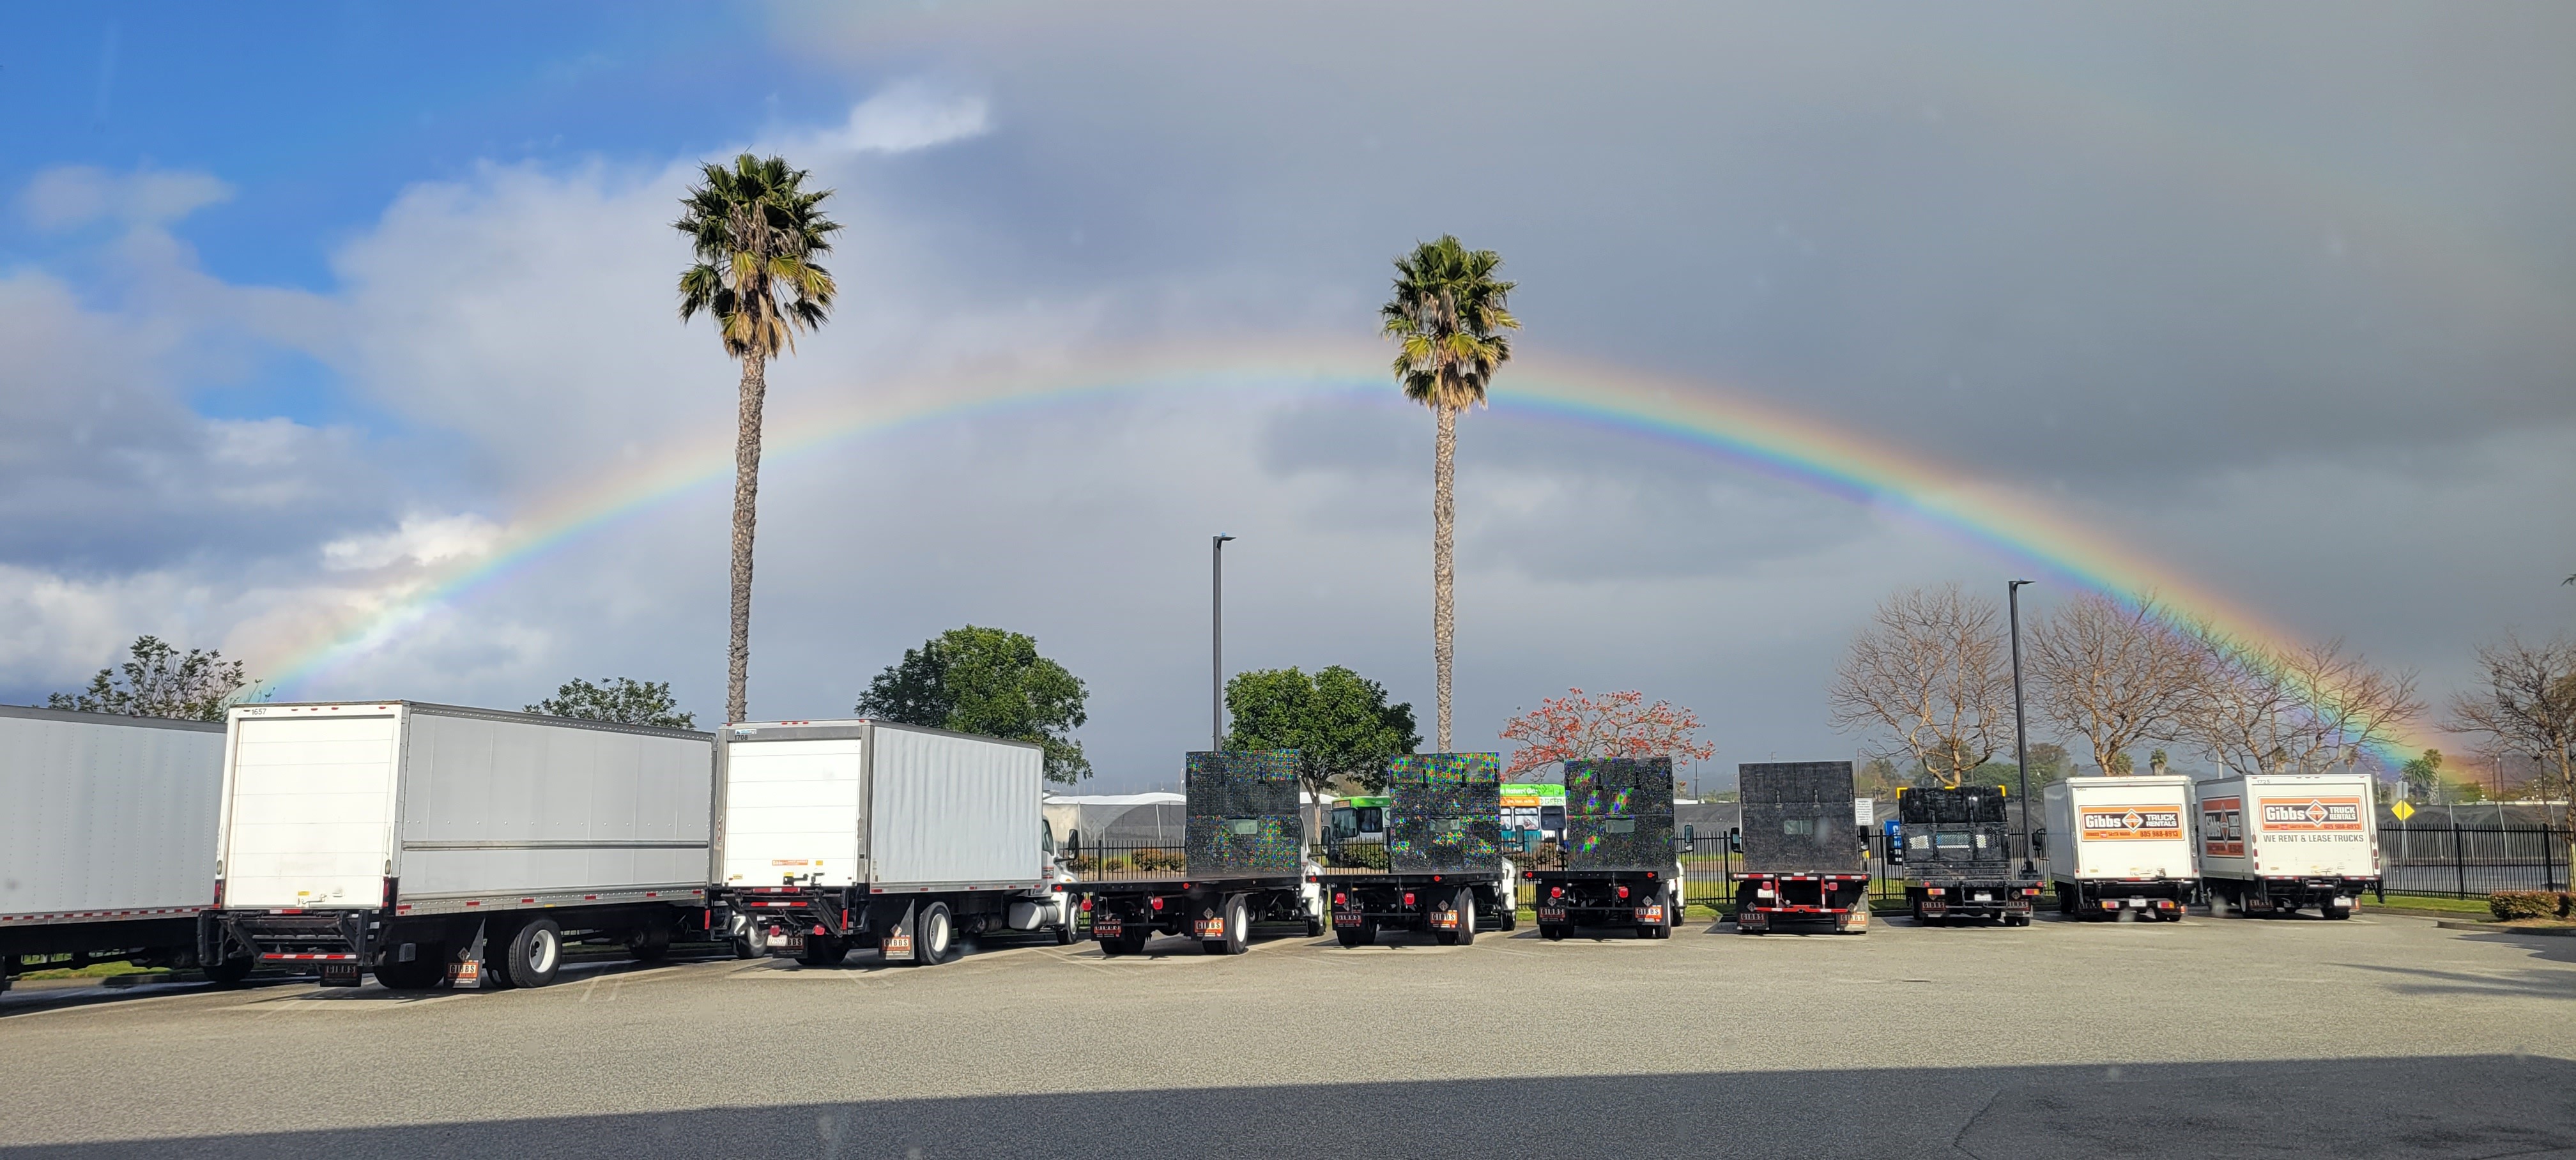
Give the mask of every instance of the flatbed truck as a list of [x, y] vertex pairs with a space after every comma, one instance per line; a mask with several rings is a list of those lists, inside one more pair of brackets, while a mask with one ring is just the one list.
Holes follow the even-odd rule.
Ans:
[[2040, 887], [2036, 869], [2020, 870], [2011, 856], [2005, 787], [1998, 785], [1966, 785], [1957, 787], [1902, 787], [1897, 790], [1897, 824], [1890, 862], [1905, 867], [1909, 908], [1914, 922], [1925, 925], [1959, 921], [1998, 921], [2007, 926], [2029, 926]]
[[1683, 870], [1674, 846], [1671, 758], [1657, 757], [1565, 761], [1566, 833], [1560, 845], [1561, 864], [1524, 870], [1521, 878], [1532, 885], [1539, 932], [1544, 939], [1558, 941], [1583, 928], [1629, 929], [1642, 939], [1669, 939], [1682, 905]]
[[2313, 908], [2328, 919], [2349, 919], [2361, 895], [2383, 890], [2381, 853], [2378, 848], [2374, 779], [2363, 772], [2243, 774], [2197, 782], [2193, 787], [2194, 819], [2204, 886], [2213, 916], [2278, 917]]
[[1745, 869], [1732, 875], [1736, 888], [1735, 920], [1739, 934], [1759, 934], [1787, 928], [1827, 928], [1837, 933], [1862, 934], [1869, 928], [1868, 874], [1854, 810], [1852, 765], [1849, 761], [1748, 763], [1739, 765], [1739, 794], [1743, 811], [1740, 838]]
[[1127, 878], [1102, 878], [1058, 885], [1058, 891], [1075, 896], [1105, 957], [1139, 954], [1156, 934], [1188, 936], [1207, 954], [1244, 954], [1257, 924], [1297, 924], [1309, 938], [1322, 935], [1325, 922], [1320, 865], [1308, 856], [1298, 790], [1296, 750], [1192, 752], [1185, 756], [1185, 869], [1180, 873]]
[[1328, 891], [1335, 934], [1342, 947], [1370, 946], [1385, 929], [1428, 933], [1440, 945], [1470, 945], [1480, 930], [1512, 931], [1517, 927], [1514, 869], [1501, 850], [1500, 760], [1498, 753], [1400, 755], [1389, 763], [1387, 794], [1378, 800], [1386, 820], [1379, 843], [1346, 842], [1336, 846], [1336, 864], [1322, 868], [1322, 886]]

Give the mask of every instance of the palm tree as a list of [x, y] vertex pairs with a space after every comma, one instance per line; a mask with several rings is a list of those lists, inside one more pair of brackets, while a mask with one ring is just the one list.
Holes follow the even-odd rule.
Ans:
[[804, 190], [807, 171], [791, 169], [781, 157], [758, 158], [744, 152], [729, 169], [712, 163], [702, 165], [704, 183], [688, 190], [676, 228], [689, 237], [697, 260], [679, 276], [680, 316], [684, 322], [703, 310], [715, 319], [725, 353], [741, 361], [736, 458], [737, 473], [731, 536], [731, 632], [725, 721], [745, 721], [753, 551], [766, 361], [793, 347], [795, 331], [816, 329], [826, 318], [835, 290], [833, 278], [812, 258], [830, 251], [829, 234], [841, 229], [817, 208], [832, 192]]
[[1506, 297], [1515, 284], [1493, 278], [1501, 258], [1493, 251], [1468, 251], [1452, 234], [1397, 257], [1392, 299], [1382, 307], [1383, 335], [1397, 339], [1401, 350], [1392, 365], [1407, 398], [1430, 407], [1437, 419], [1435, 468], [1434, 619], [1438, 750], [1452, 752], [1454, 452], [1456, 415], [1467, 406], [1484, 404], [1491, 375], [1510, 357], [1509, 337], [1501, 332], [1521, 325], [1506, 309]]

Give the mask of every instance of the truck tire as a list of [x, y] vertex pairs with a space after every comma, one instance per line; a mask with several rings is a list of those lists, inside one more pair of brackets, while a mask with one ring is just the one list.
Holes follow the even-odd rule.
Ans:
[[1475, 939], [1477, 914], [1474, 892], [1469, 888], [1461, 888], [1454, 903], [1460, 922], [1453, 939], [1454, 945], [1471, 945]]
[[1122, 934], [1118, 941], [1119, 953], [1130, 954], [1141, 954], [1154, 934], [1150, 929], [1134, 929]]
[[945, 902], [933, 901], [915, 911], [914, 928], [914, 956], [906, 962], [916, 966], [938, 965], [957, 958], [957, 929], [951, 909]]
[[1069, 918], [1055, 928], [1057, 946], [1070, 945], [1078, 940], [1078, 932], [1073, 919]]
[[1564, 924], [1540, 923], [1538, 929], [1542, 938], [1549, 941], [1562, 941], [1567, 935], [1567, 928]]
[[672, 928], [666, 923], [649, 923], [629, 930], [626, 940], [626, 947], [631, 960], [639, 962], [659, 962], [667, 957], [673, 934]]
[[809, 966], [836, 966], [844, 962], [850, 949], [847, 940], [808, 934], [804, 940], [797, 956], [800, 963]]
[[1310, 938], [1319, 937], [1324, 933], [1324, 924], [1322, 918], [1310, 915], [1304, 920], [1305, 924], [1306, 936]]
[[[390, 990], [425, 990], [437, 987], [445, 982], [446, 949], [442, 944], [415, 943], [415, 957], [412, 962], [387, 961], [377, 967], [375, 975], [379, 984]], [[388, 950], [389, 955], [399, 953], [399, 945]]]
[[203, 967], [203, 971], [209, 982], [219, 987], [228, 988], [240, 986], [258, 965], [258, 959], [250, 956], [233, 956]]
[[1511, 932], [1517, 929], [1517, 902], [1515, 897], [1510, 903], [1500, 905], [1500, 909], [1498, 917], [1498, 927], [1501, 932]]
[[2324, 918], [2331, 920], [2345, 920], [2351, 917], [2355, 907], [2341, 907], [2335, 906], [2330, 902], [2321, 908], [2321, 913]]
[[1237, 895], [1223, 902], [1221, 913], [1224, 924], [1223, 938], [1203, 941], [1202, 948], [1204, 952], [1210, 954], [1234, 955], [1243, 954], [1248, 950], [1249, 936], [1248, 908], [1243, 898]]
[[1354, 948], [1372, 944], [1375, 940], [1375, 929], [1365, 924], [1359, 927], [1337, 928], [1335, 934], [1340, 945], [1346, 948]]
[[547, 985], [555, 979], [561, 967], [563, 943], [560, 925], [551, 919], [540, 917], [529, 920], [512, 931], [504, 941], [503, 953], [490, 962], [491, 976], [501, 988], [532, 988]]

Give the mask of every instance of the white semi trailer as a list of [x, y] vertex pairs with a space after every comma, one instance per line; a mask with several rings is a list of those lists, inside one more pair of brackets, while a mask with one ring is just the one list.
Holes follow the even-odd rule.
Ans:
[[2381, 888], [2381, 861], [2377, 841], [2374, 779], [2366, 773], [2241, 774], [2196, 783], [2195, 818], [2203, 873], [2214, 913], [2258, 916], [2281, 915], [2312, 907], [2331, 920], [2349, 918], [2361, 894]]
[[713, 800], [713, 738], [707, 733], [400, 701], [241, 706], [231, 710], [223, 758], [215, 916], [199, 954], [216, 974], [237, 978], [259, 962], [315, 966], [325, 985], [357, 985], [363, 972], [398, 990], [483, 983], [527, 988], [554, 980], [568, 940], [619, 941], [639, 960], [662, 958], [676, 931], [706, 925]]
[[222, 724], [0, 706], [0, 990], [25, 968], [122, 960], [159, 967], [195, 963], [200, 915], [212, 906], [214, 848], [224, 735]]
[[862, 719], [726, 725], [718, 737], [720, 807], [717, 902], [744, 957], [784, 952], [812, 965], [839, 963], [853, 948], [872, 947], [891, 963], [934, 966], [957, 956], [960, 939], [987, 932], [1052, 931], [1060, 944], [1074, 941], [1077, 912], [1057, 884], [1068, 881], [1042, 813], [1043, 750], [1032, 744]]
[[2176, 774], [2071, 778], [2047, 786], [2043, 797], [2046, 828], [2034, 834], [2063, 913], [2082, 918], [2114, 918], [2131, 915], [2177, 922], [2200, 888], [2186, 816], [2190, 808], [2190, 779]]

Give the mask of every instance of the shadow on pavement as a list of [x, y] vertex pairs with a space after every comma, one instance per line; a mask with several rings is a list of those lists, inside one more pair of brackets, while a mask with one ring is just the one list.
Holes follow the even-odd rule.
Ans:
[[2345, 1159], [2576, 1155], [2576, 1062], [2496, 1056], [2216, 1064], [1671, 1074], [1040, 1094], [722, 1108], [0, 1149], [8, 1160], [130, 1156], [226, 1158], [520, 1156], [894, 1157], [899, 1158], [1117, 1156], [1286, 1157], [1702, 1156], [2029, 1157], [2111, 1156], [2216, 1160], [2234, 1157], [2329, 1156]]

